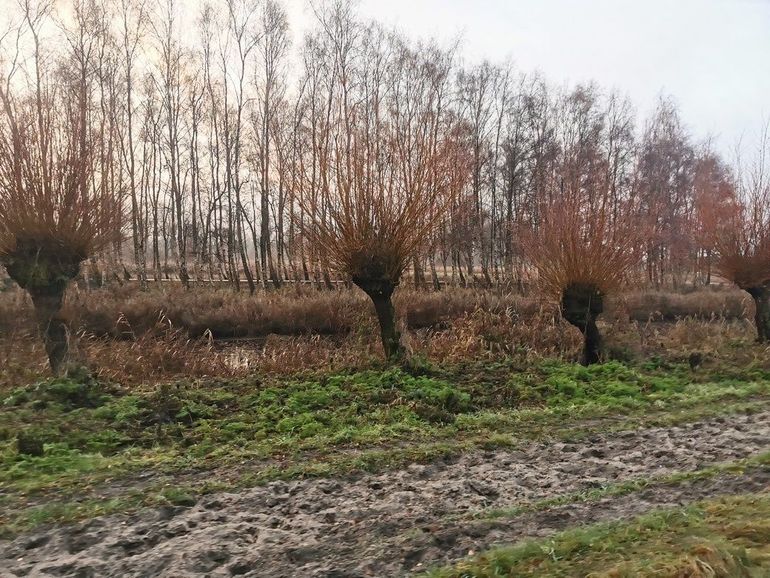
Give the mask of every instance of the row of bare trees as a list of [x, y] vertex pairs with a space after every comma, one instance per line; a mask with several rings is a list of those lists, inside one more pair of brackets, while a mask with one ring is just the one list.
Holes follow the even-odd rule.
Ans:
[[391, 297], [407, 270], [417, 284], [440, 286], [443, 280], [484, 285], [525, 283], [534, 278], [561, 306], [563, 316], [585, 334], [584, 362], [599, 361], [601, 341], [596, 323], [605, 295], [635, 275], [655, 285], [711, 281], [712, 269], [749, 291], [756, 300], [759, 336], [770, 337], [770, 246], [766, 149], [751, 167], [730, 167], [706, 145], [694, 145], [671, 102], [662, 98], [652, 116], [640, 129], [630, 102], [591, 85], [556, 91], [539, 77], [515, 74], [508, 65], [463, 66], [457, 49], [413, 42], [376, 24], [360, 22], [350, 4], [341, 0], [316, 11], [316, 23], [306, 33], [293, 67], [286, 11], [274, 0], [223, 0], [192, 15], [170, 0], [158, 7], [142, 0], [77, 0], [66, 6], [44, 0], [20, 0], [11, 26], [2, 33], [0, 148], [0, 260], [14, 280], [32, 294], [53, 367], [61, 366], [66, 356], [66, 331], [59, 315], [64, 289], [86, 260], [101, 254], [145, 285], [171, 274], [187, 286], [193, 279], [225, 280], [239, 290], [302, 280], [329, 284], [333, 273], [345, 275], [373, 300], [387, 357], [403, 358]]
[[[451, 128], [468, 157], [456, 166], [466, 173], [451, 177], [460, 189], [452, 201], [451, 216], [439, 229], [432, 251], [408, 264], [417, 284], [452, 280], [463, 285], [526, 282], [526, 261], [516, 231], [537, 221], [540, 199], [559, 197], [567, 188], [586, 187], [606, 191], [615, 202], [636, 195], [652, 228], [645, 242], [645, 278], [654, 284], [710, 281], [713, 256], [707, 229], [713, 204], [732, 195], [732, 174], [708, 145], [692, 143], [672, 103], [662, 98], [651, 118], [638, 127], [634, 107], [618, 94], [605, 94], [595, 85], [556, 90], [537, 75], [517, 74], [509, 65], [463, 65], [457, 48], [413, 43], [377, 25], [359, 22], [349, 3], [337, 2], [319, 10], [300, 47], [291, 47], [286, 9], [276, 0], [216, 0], [193, 10], [175, 0], [156, 4], [141, 0], [75, 0], [72, 5], [39, 0], [20, 0], [3, 42], [3, 73], [18, 84], [39, 68], [28, 56], [36, 53], [44, 77], [54, 72], [61, 82], [81, 82], [87, 125], [99, 129], [94, 141], [98, 170], [126, 204], [130, 243], [116, 242], [106, 257], [143, 283], [164, 278], [229, 280], [234, 286], [280, 285], [285, 280], [329, 281], [329, 267], [300, 242], [301, 199], [315, 198], [322, 205], [324, 189], [334, 184], [339, 167], [328, 168], [344, 152], [352, 163], [350, 148], [360, 122], [375, 127], [395, 117], [395, 137], [408, 139], [409, 147], [423, 147]], [[379, 152], [404, 157], [406, 164], [423, 163], [422, 172], [439, 171], [414, 149]], [[428, 106], [432, 120], [415, 119]], [[375, 141], [383, 135], [362, 130]]]

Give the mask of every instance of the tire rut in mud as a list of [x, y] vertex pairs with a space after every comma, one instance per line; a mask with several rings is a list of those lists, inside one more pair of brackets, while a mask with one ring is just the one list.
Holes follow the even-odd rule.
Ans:
[[472, 520], [469, 516], [490, 507], [504, 508], [634, 479], [693, 471], [721, 462], [737, 460], [770, 449], [770, 415], [769, 411], [755, 414], [724, 416], [669, 428], [654, 428], [592, 436], [575, 442], [533, 443], [520, 450], [479, 452], [374, 475], [274, 483], [236, 493], [220, 493], [202, 497], [193, 508], [171, 507], [146, 509], [133, 514], [101, 517], [76, 525], [41, 529], [0, 545], [0, 576], [109, 576], [312, 577], [403, 576], [437, 563], [446, 563], [498, 543], [510, 543], [527, 536], [541, 536], [578, 524], [636, 515], [654, 507], [675, 505], [717, 495], [763, 490], [770, 484], [770, 471], [755, 467], [741, 476], [721, 476], [675, 484], [660, 484], [631, 494], [553, 508], [498, 520]]

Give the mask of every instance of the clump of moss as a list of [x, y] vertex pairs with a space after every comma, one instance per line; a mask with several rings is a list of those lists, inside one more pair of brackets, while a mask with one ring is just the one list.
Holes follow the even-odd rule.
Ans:
[[44, 437], [37, 430], [26, 430], [18, 433], [16, 440], [17, 451], [19, 455], [26, 455], [38, 457], [44, 455]]
[[110, 399], [113, 388], [100, 382], [89, 373], [76, 370], [63, 376], [39, 382], [30, 386], [14, 389], [3, 402], [6, 406], [29, 406], [35, 409], [43, 409], [53, 404], [62, 409], [71, 410], [79, 408], [98, 408]]

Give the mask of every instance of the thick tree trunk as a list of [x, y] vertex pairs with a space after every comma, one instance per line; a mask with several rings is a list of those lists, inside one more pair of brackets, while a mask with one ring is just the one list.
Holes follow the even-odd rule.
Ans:
[[334, 289], [335, 287], [334, 283], [333, 283], [328, 269], [324, 266], [322, 274], [325, 288], [330, 291]]
[[250, 295], [254, 295], [256, 291], [256, 285], [251, 271], [249, 265], [248, 256], [247, 258], [245, 245], [242, 241], [239, 244], [239, 253], [241, 257], [241, 261], [244, 271], [249, 289]]
[[429, 260], [431, 272], [431, 277], [434, 291], [441, 291], [441, 283], [437, 273], [435, 260], [435, 256], [431, 255]]
[[378, 297], [370, 296], [374, 304], [378, 319], [383, 347], [387, 360], [391, 362], [398, 362], [404, 359], [405, 352], [401, 344], [400, 337], [401, 337], [396, 325], [396, 316], [391, 297]]
[[418, 258], [413, 256], [414, 285], [415, 289], [419, 290], [425, 287], [426, 283], [425, 279], [424, 270]]
[[406, 351], [401, 342], [401, 336], [397, 326], [395, 309], [392, 300], [392, 295], [397, 285], [389, 280], [377, 280], [357, 278], [353, 278], [353, 282], [369, 296], [374, 305], [380, 328], [381, 339], [386, 359], [391, 363], [400, 363], [406, 358]]
[[271, 281], [275, 289], [280, 289], [281, 285], [281, 280], [280, 275], [278, 271], [275, 266], [272, 254], [268, 254], [268, 268]]
[[584, 333], [584, 348], [582, 358], [582, 364], [587, 366], [592, 364], [599, 363], [601, 356], [601, 352], [602, 342], [600, 333], [593, 317], [587, 318]]
[[755, 321], [757, 332], [757, 341], [764, 343], [770, 340], [770, 286], [760, 286], [747, 289], [747, 291], [753, 298], [755, 305]]
[[35, 309], [36, 319], [44, 344], [52, 372], [56, 375], [60, 375], [67, 364], [69, 353], [69, 343], [66, 322], [61, 313], [64, 295], [64, 290], [53, 289], [49, 291], [29, 290]]
[[9, 275], [16, 283], [30, 294], [35, 308], [36, 320], [43, 338], [50, 366], [54, 374], [59, 375], [66, 367], [69, 354], [68, 332], [65, 321], [61, 314], [64, 295], [69, 282], [79, 274], [81, 262], [85, 259], [84, 255], [68, 251], [66, 247], [58, 244], [33, 240], [17, 240], [16, 249], [4, 257], [4, 264]]
[[595, 320], [603, 310], [603, 294], [595, 287], [591, 285], [574, 284], [567, 287], [562, 294], [561, 307], [562, 317], [580, 330], [584, 339], [584, 345], [581, 362], [584, 366], [597, 363], [601, 360], [602, 339]]
[[484, 264], [482, 266], [482, 273], [484, 281], [484, 288], [488, 289], [494, 286], [489, 271], [488, 265]]

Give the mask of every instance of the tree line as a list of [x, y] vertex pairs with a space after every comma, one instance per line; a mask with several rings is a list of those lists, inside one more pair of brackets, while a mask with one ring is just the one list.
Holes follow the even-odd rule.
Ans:
[[605, 297], [633, 278], [655, 285], [711, 282], [712, 271], [747, 291], [755, 301], [758, 338], [770, 338], [770, 139], [766, 128], [759, 153], [748, 163], [727, 164], [707, 143], [694, 144], [670, 99], [661, 98], [651, 117], [638, 127], [631, 102], [592, 84], [556, 90], [539, 76], [518, 74], [508, 65], [464, 65], [458, 47], [416, 41], [358, 18], [350, 2], [338, 0], [318, 9], [293, 62], [286, 11], [276, 0], [226, 0], [189, 15], [171, 0], [157, 7], [142, 0], [77, 0], [65, 6], [49, 0], [19, 0], [14, 20], [2, 36], [0, 100], [0, 261], [11, 278], [31, 295], [53, 371], [67, 366], [68, 326], [61, 313], [65, 289], [100, 254], [144, 286], [172, 275], [188, 286], [194, 280], [221, 280], [240, 290], [304, 280], [329, 286], [335, 273], [354, 283], [372, 299], [386, 356], [393, 361], [406, 359], [391, 296], [408, 271], [417, 286], [456, 284], [521, 286], [535, 280], [540, 293], [559, 303], [562, 317], [584, 334], [583, 363], [596, 363], [603, 357], [598, 324]]
[[[538, 221], [538, 203], [544, 198], [557, 198], [571, 188], [590, 188], [615, 200], [636, 197], [651, 228], [644, 243], [643, 275], [652, 285], [709, 282], [714, 252], [709, 236], [714, 213], [735, 194], [736, 172], [706, 143], [695, 143], [687, 132], [671, 99], [661, 98], [650, 118], [640, 124], [631, 101], [592, 84], [556, 89], [538, 74], [521, 74], [506, 63], [464, 64], [459, 47], [412, 41], [378, 24], [360, 21], [350, 3], [335, 2], [314, 11], [314, 21], [299, 45], [293, 48], [285, 7], [275, 0], [222, 0], [203, 4], [197, 13], [175, 0], [158, 4], [140, 0], [76, 0], [71, 4], [40, 0], [19, 0], [3, 38], [2, 68], [8, 97], [44, 83], [50, 92], [77, 82], [97, 162], [98, 178], [126, 208], [127, 232], [105, 252], [106, 259], [143, 283], [164, 278], [227, 280], [235, 286], [279, 285], [286, 280], [330, 282], [330, 265], [301, 235], [309, 206], [324, 212], [324, 191], [351, 167], [331, 164], [352, 146], [351, 124], [362, 122], [360, 115], [384, 115], [401, 126], [392, 136], [402, 142], [382, 153], [390, 163], [398, 156], [403, 167], [422, 164], [417, 180], [438, 177], [457, 190], [447, 217], [427, 242], [431, 247], [408, 265], [416, 284], [523, 284], [529, 276], [519, 231]], [[448, 165], [431, 148], [450, 132], [461, 153]], [[357, 104], [381, 99], [365, 111]]]

